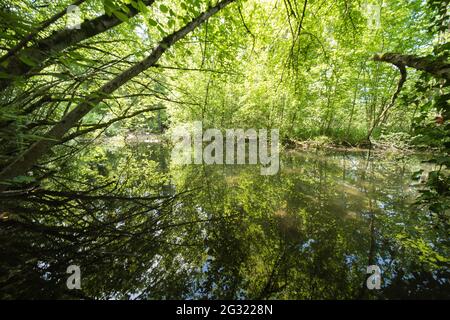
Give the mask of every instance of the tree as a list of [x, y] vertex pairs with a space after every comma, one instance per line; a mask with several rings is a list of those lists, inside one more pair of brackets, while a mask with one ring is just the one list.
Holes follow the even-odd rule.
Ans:
[[155, 47], [147, 58], [135, 64], [105, 84], [99, 89], [91, 94], [64, 117], [45, 135], [44, 139], [36, 142], [27, 150], [21, 154], [10, 164], [0, 172], [0, 180], [7, 180], [26, 173], [33, 165], [35, 165], [42, 155], [46, 154], [51, 147], [58, 141], [80, 120], [99, 103], [105, 98], [131, 79], [147, 69], [155, 65], [163, 53], [169, 49], [174, 44], [227, 5], [235, 0], [223, 0], [195, 18], [182, 28], [166, 37]]

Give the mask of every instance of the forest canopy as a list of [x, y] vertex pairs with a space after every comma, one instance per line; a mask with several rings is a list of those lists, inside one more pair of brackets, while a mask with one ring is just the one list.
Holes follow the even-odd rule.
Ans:
[[[424, 235], [406, 239], [405, 231], [385, 231], [414, 248], [421, 248], [429, 272], [434, 266], [448, 283], [449, 165], [450, 4], [448, 0], [201, 0], [0, 0], [0, 227], [1, 255], [0, 298], [32, 297], [41, 294], [51, 297], [87, 298], [92, 297], [131, 297], [126, 284], [137, 287], [141, 298], [191, 297], [176, 282], [187, 283], [187, 269], [178, 273], [180, 256], [187, 253], [170, 245], [193, 234], [193, 239], [210, 228], [215, 230], [208, 246], [209, 257], [218, 254], [210, 268], [220, 261], [228, 267], [227, 244], [245, 257], [246, 247], [236, 245], [262, 237], [261, 225], [235, 223], [236, 216], [250, 210], [260, 218], [264, 211], [280, 212], [290, 206], [288, 202], [281, 204], [283, 184], [267, 185], [267, 180], [252, 183], [276, 189], [268, 195], [257, 188], [237, 202], [238, 195], [214, 195], [189, 184], [201, 175], [216, 177], [213, 173], [189, 171], [166, 176], [165, 170], [171, 167], [164, 150], [154, 152], [141, 145], [130, 147], [122, 142], [141, 137], [166, 141], [173, 128], [180, 124], [201, 121], [204, 128], [279, 129], [282, 147], [287, 149], [312, 146], [378, 150], [394, 149], [407, 156], [413, 152], [424, 152], [433, 169], [414, 171], [415, 179], [427, 174], [414, 203], [427, 209], [442, 242], [434, 248], [423, 244]], [[271, 273], [265, 285], [250, 277], [244, 281], [240, 271], [231, 266], [225, 279], [208, 279], [203, 297], [237, 298], [239, 294], [254, 298], [325, 297], [323, 283], [319, 282], [317, 295], [283, 287], [276, 272]], [[84, 290], [68, 292], [60, 278], [68, 264], [79, 259], [92, 275]], [[264, 251], [259, 259], [247, 257], [261, 269], [265, 259], [283, 264], [292, 247], [289, 241], [308, 241], [299, 230], [288, 229], [282, 237], [288, 244], [280, 255]], [[338, 297], [365, 297], [359, 290], [363, 276], [354, 280]], [[156, 261], [177, 276], [170, 281], [162, 273], [151, 278], [148, 270], [155, 272]], [[261, 207], [250, 209], [255, 193], [264, 199], [274, 195], [281, 203], [259, 203]], [[206, 207], [198, 212], [186, 204], [192, 191]], [[96, 289], [97, 277], [106, 266], [111, 266], [101, 289]], [[301, 221], [306, 225], [308, 209], [296, 208]], [[198, 253], [191, 263], [202, 265], [207, 253]], [[239, 293], [239, 281], [250, 285], [247, 294]], [[142, 253], [143, 263], [129, 253]], [[223, 292], [213, 284], [228, 283]], [[158, 275], [166, 279], [166, 286], [157, 281]], [[375, 252], [370, 248], [369, 260], [375, 260]], [[213, 190], [205, 181], [197, 185]], [[124, 279], [113, 285], [111, 277]], [[127, 259], [118, 261], [111, 252]], [[175, 187], [182, 180], [183, 188]]]

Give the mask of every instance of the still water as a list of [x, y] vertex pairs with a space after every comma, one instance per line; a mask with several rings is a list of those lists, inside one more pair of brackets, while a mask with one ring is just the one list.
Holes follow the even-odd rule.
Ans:
[[[177, 215], [191, 221], [204, 221], [185, 228], [174, 237], [174, 242], [183, 247], [173, 257], [180, 262], [174, 278], [180, 277], [180, 291], [173, 297], [194, 298], [322, 299], [335, 298], [365, 298], [450, 297], [449, 240], [447, 227], [425, 210], [413, 204], [420, 187], [411, 177], [413, 172], [424, 167], [420, 157], [382, 154], [373, 155], [363, 152], [290, 151], [283, 153], [281, 171], [277, 176], [262, 176], [258, 166], [237, 166], [207, 165], [171, 167], [164, 151], [164, 159], [159, 158], [160, 168], [170, 176], [170, 185], [174, 192], [190, 190], [174, 209]], [[368, 290], [366, 284], [366, 270], [369, 265], [378, 265], [382, 272], [382, 290]]]
[[[105, 216], [133, 213], [93, 237], [94, 230], [79, 232], [73, 240], [39, 239], [42, 253], [31, 253], [34, 277], [27, 278], [28, 284], [37, 280], [43, 289], [36, 284], [15, 296], [32, 297], [42, 296], [70, 298], [163, 299], [363, 299], [450, 298], [450, 276], [448, 223], [414, 203], [420, 187], [411, 177], [413, 172], [424, 167], [419, 156], [396, 154], [392, 155], [342, 151], [283, 151], [280, 172], [273, 176], [262, 176], [258, 166], [240, 165], [203, 165], [173, 166], [170, 162], [170, 152], [161, 144], [139, 144], [119, 147], [99, 146], [94, 160], [85, 154], [77, 165], [83, 168], [90, 165], [92, 179], [98, 179], [99, 175], [134, 181], [122, 191], [143, 196], [150, 194], [148, 190], [157, 190], [163, 197], [150, 206], [137, 200], [132, 205], [123, 200], [95, 205], [94, 199], [90, 202], [91, 210], [80, 214], [88, 222], [91, 216], [105, 223]], [[68, 293], [65, 289], [65, 268], [70, 262], [81, 266], [82, 278], [82, 294]], [[366, 285], [367, 269], [371, 264], [381, 268], [381, 290], [369, 290]], [[18, 262], [11, 263], [11, 269], [28, 270]], [[66, 169], [73, 173], [73, 166]]]

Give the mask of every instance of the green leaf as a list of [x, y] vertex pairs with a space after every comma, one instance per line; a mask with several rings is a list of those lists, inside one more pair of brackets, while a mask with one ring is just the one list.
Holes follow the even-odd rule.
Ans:
[[145, 4], [140, 0], [138, 2], [138, 9], [140, 12], [147, 13], [149, 12], [149, 10]]
[[159, 6], [159, 7], [161, 11], [161, 12], [166, 13], [167, 13], [169, 9], [168, 8], [166, 5], [162, 4]]
[[28, 57], [24, 55], [20, 55], [19, 58], [22, 62], [28, 65], [33, 67], [37, 65], [37, 63], [35, 61]]
[[124, 22], [127, 22], [129, 19], [129, 17], [124, 13], [120, 11], [114, 10], [113, 13], [117, 18]]
[[104, 5], [105, 13], [109, 16], [111, 16], [113, 12], [116, 8], [114, 4], [113, 4], [111, 0], [104, 0]]
[[158, 24], [157, 28], [163, 36], [164, 35], [166, 34], [166, 31], [159, 25]]
[[29, 183], [34, 181], [35, 179], [34, 177], [26, 176], [17, 176], [11, 180], [16, 183]]

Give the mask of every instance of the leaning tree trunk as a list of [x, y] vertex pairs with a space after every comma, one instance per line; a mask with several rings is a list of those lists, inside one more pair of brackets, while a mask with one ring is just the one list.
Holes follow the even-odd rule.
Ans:
[[397, 66], [410, 67], [422, 71], [426, 72], [437, 78], [443, 78], [450, 81], [450, 64], [445, 60], [428, 56], [426, 57], [419, 57], [412, 55], [408, 55], [393, 53], [386, 53], [381, 55], [375, 55], [373, 58], [374, 61], [378, 61], [385, 62], [393, 64]]
[[[41, 157], [47, 153], [53, 146], [59, 142], [70, 129], [99, 103], [120, 87], [142, 72], [155, 65], [164, 52], [168, 50], [172, 45], [185, 36], [226, 6], [236, 0], [223, 0], [198, 16], [179, 30], [165, 37], [152, 51], [148, 57], [129, 68], [105, 84], [95, 92], [91, 93], [88, 97], [65, 116], [46, 134], [45, 138], [36, 142], [20, 155], [0, 173], [0, 181], [8, 180], [20, 175], [23, 175], [35, 165]], [[7, 188], [0, 185], [0, 192]]]
[[436, 78], [450, 80], [450, 64], [441, 58], [436, 58], [428, 56], [426, 57], [419, 57], [412, 55], [407, 55], [395, 53], [386, 53], [381, 55], [375, 55], [372, 59], [375, 61], [385, 62], [393, 64], [399, 69], [401, 76], [396, 90], [389, 104], [383, 111], [378, 118], [374, 121], [373, 125], [369, 130], [366, 140], [371, 146], [370, 138], [374, 130], [378, 125], [386, 117], [387, 113], [394, 105], [406, 81], [407, 75], [406, 67], [410, 67], [430, 74]]
[[[0, 73], [7, 76], [0, 80], [0, 91], [4, 90], [11, 85], [15, 78], [27, 75], [31, 72], [38, 72], [44, 67], [44, 63], [50, 57], [82, 41], [90, 38], [106, 31], [124, 22], [114, 15], [104, 14], [93, 19], [84, 21], [81, 25], [79, 29], [65, 29], [54, 33], [46, 38], [39, 40], [33, 45], [27, 48], [23, 45], [37, 35], [33, 33], [24, 38], [18, 45], [11, 49], [4, 56], [0, 58], [1, 64], [0, 69]], [[130, 19], [140, 12], [131, 5], [126, 5], [126, 9], [118, 10], [124, 15]], [[144, 5], [149, 6], [153, 4], [155, 0], [142, 0]], [[48, 21], [55, 20], [63, 15], [63, 11]], [[51, 24], [44, 22], [44, 26]], [[81, 1], [74, 3], [77, 4], [81, 3]]]

